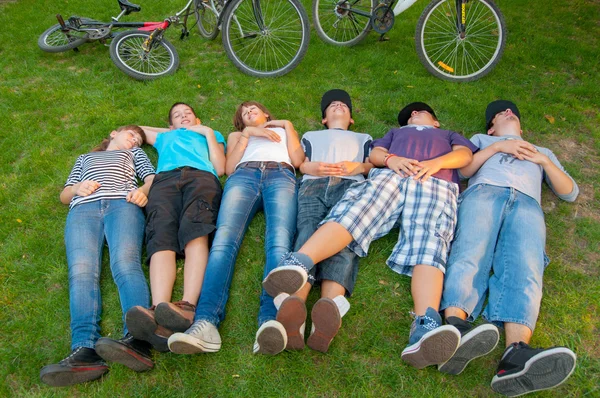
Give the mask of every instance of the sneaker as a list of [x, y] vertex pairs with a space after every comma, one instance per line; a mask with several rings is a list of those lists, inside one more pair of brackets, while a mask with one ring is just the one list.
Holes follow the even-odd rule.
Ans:
[[199, 320], [192, 324], [190, 328], [183, 333], [174, 333], [168, 340], [168, 346], [171, 352], [179, 354], [187, 354], [219, 352], [222, 342], [218, 330], [216, 326], [209, 322], [204, 320]]
[[42, 368], [40, 372], [40, 378], [42, 382], [50, 386], [59, 387], [72, 385], [94, 380], [99, 378], [103, 375], [108, 372], [108, 367], [101, 357], [99, 357], [94, 349], [83, 347], [79, 347], [72, 351], [69, 356], [62, 360], [57, 364], [48, 365]]
[[129, 332], [126, 336], [118, 340], [104, 337], [98, 340], [95, 347], [97, 353], [106, 361], [119, 363], [137, 372], [140, 372], [152, 369], [154, 364], [151, 358], [150, 350], [151, 346], [150, 343], [140, 340], [135, 339]]
[[[309, 265], [304, 263], [311, 261], [308, 256], [297, 253], [288, 252], [283, 256], [277, 268], [273, 269], [262, 282], [263, 287], [270, 296], [275, 297], [282, 292], [292, 294], [302, 288], [309, 278], [308, 273]], [[304, 259], [303, 263], [298, 257]]]
[[305, 324], [307, 315], [307, 311], [305, 303], [301, 298], [294, 296], [290, 296], [284, 300], [278, 310], [276, 320], [284, 326], [287, 336], [287, 344], [285, 348], [287, 350], [301, 350], [305, 347], [304, 338]]
[[324, 353], [328, 351], [329, 345], [340, 329], [342, 322], [341, 315], [337, 305], [332, 299], [326, 298], [320, 298], [314, 305], [311, 312], [311, 318], [313, 326], [311, 333], [307, 341], [307, 345], [312, 349]]
[[164, 302], [157, 305], [155, 311], [155, 319], [158, 324], [174, 332], [182, 332], [188, 329], [192, 325], [195, 314], [196, 306], [186, 301], [181, 301], [173, 303]]
[[438, 366], [439, 372], [455, 375], [460, 374], [471, 360], [488, 354], [495, 349], [499, 340], [499, 333], [497, 327], [492, 324], [487, 323], [474, 327], [468, 322], [457, 317], [447, 317], [447, 323], [457, 328], [461, 334], [460, 344], [454, 355], [448, 361], [443, 363]]
[[127, 311], [125, 318], [128, 331], [136, 339], [145, 341], [150, 343], [154, 349], [160, 352], [167, 352], [169, 351], [167, 343], [168, 337], [174, 333], [172, 331], [158, 324], [155, 319], [154, 312], [154, 306], [149, 309], [139, 306], [134, 306]]
[[254, 343], [253, 352], [255, 354], [275, 355], [281, 352], [286, 348], [287, 342], [287, 335], [284, 326], [279, 322], [275, 320], [269, 320], [261, 325], [256, 334], [256, 338]]
[[402, 351], [401, 358], [415, 368], [420, 369], [432, 365], [441, 364], [448, 361], [458, 348], [460, 341], [460, 333], [457, 328], [451, 325], [441, 325], [442, 322], [441, 317], [437, 311], [430, 307], [426, 310], [426, 314], [421, 316], [416, 316], [412, 324], [409, 339], [409, 345]]
[[494, 391], [507, 396], [514, 397], [528, 393], [552, 388], [562, 384], [573, 372], [576, 365], [576, 354], [566, 347], [556, 347], [545, 349], [535, 349], [520, 341], [511, 345], [506, 349], [498, 366], [497, 372], [491, 383], [491, 387]]

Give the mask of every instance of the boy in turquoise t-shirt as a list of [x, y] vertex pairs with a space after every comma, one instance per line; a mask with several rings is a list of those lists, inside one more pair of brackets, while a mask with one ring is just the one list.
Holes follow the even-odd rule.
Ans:
[[[131, 309], [126, 316], [126, 323], [133, 337], [150, 342], [158, 351], [168, 351], [167, 339], [174, 332], [184, 331], [191, 325], [202, 286], [209, 250], [209, 234], [215, 231], [217, 216], [222, 194], [221, 185], [217, 177], [224, 174], [225, 164], [225, 140], [221, 133], [201, 124], [192, 107], [184, 103], [175, 103], [169, 111], [170, 129], [143, 127], [148, 142], [155, 147], [159, 155], [157, 173], [153, 186], [148, 196], [146, 231], [146, 242], [150, 268], [150, 283], [152, 298], [152, 307], [148, 309], [139, 306]], [[181, 301], [171, 303], [172, 290], [176, 277], [176, 258], [185, 254], [183, 297]]]

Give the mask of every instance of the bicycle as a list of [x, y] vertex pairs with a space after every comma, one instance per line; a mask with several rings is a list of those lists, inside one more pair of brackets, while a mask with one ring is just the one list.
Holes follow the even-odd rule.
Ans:
[[[75, 49], [88, 42], [99, 41], [106, 45], [110, 40], [110, 57], [117, 67], [126, 74], [138, 80], [150, 80], [174, 73], [179, 65], [179, 57], [175, 48], [163, 35], [171, 25], [182, 25], [181, 40], [189, 35], [188, 18], [195, 17], [200, 33], [206, 37], [203, 22], [208, 16], [207, 11], [210, 0], [189, 0], [182, 10], [161, 22], [118, 22], [121, 17], [141, 10], [140, 6], [124, 0], [117, 0], [122, 13], [107, 22], [74, 16], [65, 21], [60, 14], [56, 16], [59, 23], [46, 30], [38, 39], [38, 46], [46, 52], [60, 52]], [[223, 27], [223, 42], [227, 55], [237, 68], [247, 74], [258, 77], [271, 77], [283, 75], [294, 69], [302, 59], [308, 47], [309, 33], [309, 24], [306, 12], [298, 0], [223, 0], [217, 23]], [[138, 28], [116, 34], [115, 29]]]
[[[415, 32], [416, 50], [420, 61], [429, 72], [439, 78], [451, 81], [471, 81], [479, 79], [489, 73], [499, 61], [504, 50], [506, 38], [506, 29], [503, 15], [492, 0], [432, 0], [420, 16]], [[413, 5], [418, 0], [313, 0], [313, 16], [315, 29], [321, 39], [330, 44], [342, 46], [352, 46], [364, 39], [371, 29], [380, 34], [380, 41], [394, 25], [395, 17]]]

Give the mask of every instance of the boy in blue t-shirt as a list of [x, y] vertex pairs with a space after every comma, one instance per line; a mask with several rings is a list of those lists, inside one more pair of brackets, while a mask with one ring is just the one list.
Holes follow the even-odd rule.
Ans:
[[[209, 234], [215, 231], [217, 216], [222, 194], [221, 185], [217, 177], [224, 174], [225, 164], [225, 141], [221, 133], [201, 124], [192, 107], [184, 103], [174, 103], [169, 112], [170, 129], [143, 127], [148, 142], [156, 148], [159, 156], [157, 174], [148, 196], [146, 230], [147, 255], [149, 259], [152, 308], [134, 307], [126, 313], [126, 323], [133, 337], [150, 342], [158, 351], [168, 352], [167, 340], [172, 333], [185, 331], [192, 323], [203, 280], [209, 252]], [[171, 303], [172, 290], [176, 277], [176, 258], [185, 254], [183, 297], [181, 301]]]
[[366, 256], [371, 242], [387, 234], [395, 226], [400, 226], [400, 236], [386, 264], [394, 271], [412, 277], [411, 288], [414, 304], [415, 320], [412, 325], [408, 345], [402, 352], [402, 359], [418, 369], [445, 362], [455, 353], [460, 340], [460, 332], [452, 325], [443, 325], [438, 311], [442, 290], [447, 255], [455, 226], [458, 190], [458, 174], [456, 169], [468, 165], [477, 147], [458, 133], [441, 129], [433, 109], [426, 104], [418, 102], [410, 104], [401, 110], [398, 116], [400, 128], [390, 130], [383, 138], [373, 141], [370, 162], [381, 168], [372, 169], [367, 180], [352, 186], [324, 220], [319, 228], [298, 252], [290, 253], [267, 277], [263, 283], [275, 294], [281, 292], [292, 293], [302, 288], [307, 279], [306, 272], [312, 265], [337, 253], [347, 246], [360, 256]]

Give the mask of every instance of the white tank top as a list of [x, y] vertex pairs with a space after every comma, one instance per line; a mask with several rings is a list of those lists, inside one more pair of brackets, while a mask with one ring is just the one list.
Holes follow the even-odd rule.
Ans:
[[281, 137], [281, 142], [275, 142], [263, 137], [257, 137], [251, 136], [243, 156], [239, 163], [235, 167], [242, 163], [252, 161], [264, 161], [283, 162], [292, 165], [287, 148], [287, 138], [285, 129], [277, 127], [271, 127], [268, 129], [273, 131]]

